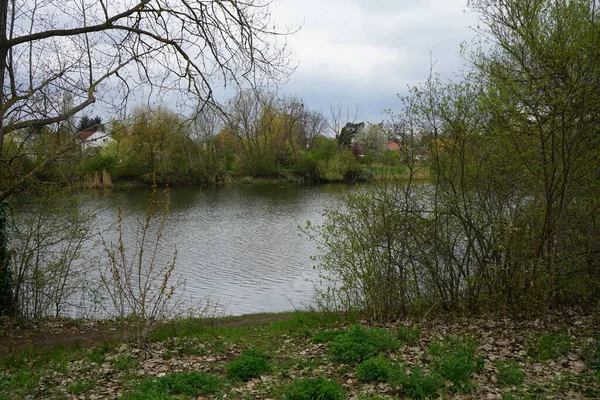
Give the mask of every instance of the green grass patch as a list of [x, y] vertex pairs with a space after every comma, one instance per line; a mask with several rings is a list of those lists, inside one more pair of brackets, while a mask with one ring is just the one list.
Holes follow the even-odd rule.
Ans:
[[495, 361], [494, 364], [498, 371], [497, 376], [497, 380], [498, 384], [503, 385], [519, 385], [523, 382], [524, 378], [524, 373], [517, 361], [511, 360], [505, 361]]
[[62, 345], [44, 349], [36, 349], [32, 346], [28, 346], [15, 352], [0, 357], [0, 365], [3, 369], [11, 371], [22, 369], [39, 369], [49, 367], [60, 371], [64, 371], [68, 362], [77, 358], [82, 354], [82, 349], [80, 345], [66, 347]]
[[311, 340], [312, 343], [326, 343], [330, 342], [334, 340], [339, 336], [345, 333], [344, 332], [343, 330], [323, 330], [325, 331], [320, 331], [315, 334], [314, 335]]
[[86, 380], [77, 380], [73, 382], [67, 387], [67, 392], [74, 395], [79, 395], [83, 394], [87, 392], [94, 387], [94, 383]]
[[454, 337], [450, 338], [445, 341], [432, 341], [429, 346], [429, 351], [432, 357], [432, 368], [444, 378], [453, 382], [452, 391], [457, 392], [470, 392], [476, 387], [469, 381], [474, 374], [482, 370], [484, 361], [482, 357], [476, 358], [477, 340], [475, 336], [465, 336], [463, 337]]
[[410, 346], [415, 346], [418, 342], [420, 338], [421, 333], [421, 329], [419, 326], [411, 327], [413, 328], [402, 326], [404, 325], [398, 325], [398, 340], [403, 343]]
[[443, 393], [446, 383], [445, 379], [438, 373], [434, 371], [427, 372], [421, 367], [415, 366], [410, 373], [402, 372], [393, 382], [393, 384], [400, 386], [402, 393], [407, 397], [411, 399], [430, 399], [439, 397]]
[[553, 359], [557, 359], [558, 357], [567, 355], [571, 349], [571, 337], [566, 333], [561, 333], [559, 334], [545, 334], [538, 336], [530, 346], [528, 350], [528, 354], [535, 359], [542, 361]]
[[272, 367], [267, 360], [267, 356], [259, 350], [253, 349], [249, 349], [243, 351], [237, 359], [229, 363], [226, 367], [227, 374], [230, 378], [237, 379], [244, 381], [247, 381], [253, 378], [258, 378], [263, 374], [270, 371]]
[[136, 368], [139, 364], [137, 360], [128, 354], [121, 354], [115, 357], [113, 361], [113, 365], [115, 369], [122, 371], [127, 371], [131, 369]]
[[359, 380], [365, 382], [387, 382], [391, 376], [393, 367], [389, 359], [383, 356], [378, 356], [369, 359], [358, 365], [356, 371], [356, 375]]
[[121, 400], [143, 400], [154, 399], [152, 400], [173, 399], [175, 395], [179, 398], [186, 398], [213, 395], [219, 392], [224, 387], [224, 381], [219, 377], [209, 374], [201, 372], [187, 372], [185, 373], [174, 373], [158, 378], [149, 378], [136, 385], [133, 391], [126, 393], [121, 396]]
[[329, 380], [319, 377], [320, 378], [299, 380], [292, 383], [285, 391], [285, 400], [342, 400], [346, 398], [346, 393], [337, 381]]
[[[150, 336], [151, 341], [164, 341], [170, 338], [193, 338], [202, 343], [212, 343], [210, 350], [214, 353], [227, 352], [231, 343], [243, 345], [250, 343], [266, 350], [276, 350], [285, 339], [285, 336], [308, 338], [312, 337], [315, 331], [334, 326], [346, 318], [336, 313], [294, 312], [281, 314], [259, 314], [213, 319], [188, 319], [158, 327]], [[219, 342], [226, 345], [216, 348]]]
[[12, 396], [25, 396], [30, 395], [36, 392], [41, 375], [40, 374], [25, 370], [18, 370], [9, 374], [0, 374], [0, 392], [8, 393]]
[[399, 348], [400, 344], [392, 334], [383, 328], [366, 328], [360, 325], [354, 325], [346, 329], [348, 330], [336, 337], [330, 344], [330, 352], [332, 357], [335, 361], [348, 364], [352, 364], [363, 361], [375, 356], [381, 352], [394, 350]]
[[99, 346], [92, 348], [88, 353], [89, 359], [96, 364], [100, 365], [106, 361], [106, 357], [108, 353], [109, 353], [115, 349], [115, 344], [111, 342], [104, 342]]

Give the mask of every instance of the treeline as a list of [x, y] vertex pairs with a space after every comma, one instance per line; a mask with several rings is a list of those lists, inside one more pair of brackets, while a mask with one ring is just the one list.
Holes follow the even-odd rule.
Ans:
[[[424, 135], [430, 138], [428, 164], [433, 184], [416, 186], [411, 179], [370, 187], [350, 196], [343, 211], [330, 211], [323, 227], [308, 227], [307, 231], [326, 247], [319, 264], [324, 276], [336, 283], [320, 293], [319, 300], [323, 307], [366, 313], [370, 318], [385, 319], [429, 310], [504, 311], [514, 313], [537, 313], [566, 306], [599, 307], [600, 292], [600, 91], [600, 26], [595, 1], [511, 1], [499, 3], [481, 0], [470, 3], [482, 18], [481, 37], [494, 45], [470, 48], [474, 68], [458, 83], [443, 84], [434, 77], [412, 89], [403, 99], [403, 112], [394, 116], [397, 133], [406, 142], [419, 142]], [[401, 148], [411, 177], [421, 168], [411, 147]]]
[[[291, 97], [280, 98], [276, 94], [254, 91], [242, 91], [222, 106], [202, 109], [188, 116], [183, 116], [164, 106], [154, 108], [142, 107], [135, 109], [127, 118], [102, 123], [101, 119], [84, 116], [70, 129], [66, 123], [55, 129], [44, 127], [38, 132], [21, 132], [5, 140], [5, 153], [14, 159], [9, 176], [14, 179], [44, 165], [33, 177], [43, 181], [67, 180], [94, 186], [93, 177], [105, 183], [134, 181], [149, 183], [155, 178], [159, 184], [183, 185], [221, 184], [244, 178], [276, 178], [307, 182], [332, 181], [355, 181], [369, 178], [368, 165], [380, 160], [388, 165], [400, 165], [399, 156], [384, 156], [388, 135], [382, 125], [372, 125], [370, 131], [364, 123], [342, 120], [340, 109], [333, 123], [319, 112], [308, 110], [301, 100]], [[55, 156], [57, 147], [70, 142], [69, 150]], [[94, 130], [100, 133], [87, 138]]]

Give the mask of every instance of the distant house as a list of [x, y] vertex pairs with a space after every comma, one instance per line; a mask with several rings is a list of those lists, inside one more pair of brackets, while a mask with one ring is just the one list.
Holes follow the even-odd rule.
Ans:
[[387, 150], [398, 151], [400, 150], [400, 144], [396, 141], [392, 140], [388, 140], [387, 146]]
[[97, 130], [86, 130], [79, 133], [79, 139], [81, 144], [82, 150], [86, 150], [90, 148], [101, 148], [106, 147], [109, 143], [114, 142], [114, 139], [109, 136], [103, 129], [99, 129]]

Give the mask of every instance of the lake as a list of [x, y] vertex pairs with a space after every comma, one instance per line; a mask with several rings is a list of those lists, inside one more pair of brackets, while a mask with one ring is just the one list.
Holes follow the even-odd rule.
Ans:
[[[174, 188], [170, 190], [170, 212], [158, 256], [163, 266], [176, 248], [178, 252], [175, 273], [187, 281], [182, 299], [185, 307], [202, 307], [207, 298], [227, 314], [236, 315], [260, 312], [274, 312], [300, 309], [311, 303], [318, 274], [310, 257], [317, 254], [317, 244], [299, 233], [298, 225], [304, 226], [308, 219], [314, 224], [322, 223], [324, 209], [339, 206], [341, 195], [349, 189], [343, 185], [304, 186], [300, 185], [244, 185], [229, 187], [189, 188]], [[106, 241], [115, 241], [117, 237], [114, 227], [119, 206], [124, 212], [125, 242], [132, 243], [136, 224], [144, 216], [144, 207], [151, 191], [144, 188], [94, 193], [84, 204], [96, 210], [96, 222]], [[97, 244], [90, 250], [100, 261], [106, 257], [102, 245]]]

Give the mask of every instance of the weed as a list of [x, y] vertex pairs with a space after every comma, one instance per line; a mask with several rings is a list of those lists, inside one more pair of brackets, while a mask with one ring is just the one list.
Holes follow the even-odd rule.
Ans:
[[326, 331], [321, 331], [316, 333], [313, 337], [311, 341], [314, 343], [325, 343], [330, 342], [334, 340], [339, 336], [345, 332], [342, 330], [324, 330]]
[[541, 398], [537, 395], [523, 391], [524, 390], [518, 390], [514, 392], [503, 392], [502, 395], [502, 400], [537, 400]]
[[133, 391], [124, 394], [120, 399], [125, 400], [169, 399], [173, 396], [181, 395], [190, 396], [205, 396], [215, 394], [221, 390], [224, 384], [223, 380], [218, 377], [205, 373], [197, 371], [185, 373], [175, 373], [159, 378], [152, 378], [144, 380], [135, 387]]
[[183, 338], [176, 338], [171, 342], [169, 344], [169, 350], [173, 350], [183, 355], [207, 355], [208, 352], [203, 343], [202, 343], [196, 338], [181, 337]]
[[67, 389], [68, 393], [75, 395], [78, 395], [83, 394], [90, 390], [94, 385], [93, 383], [85, 380], [77, 380], [70, 384]]
[[426, 399], [438, 397], [444, 388], [446, 383], [445, 379], [435, 371], [427, 373], [420, 366], [415, 366], [409, 375], [405, 372], [400, 374], [393, 382], [401, 387], [403, 392], [408, 398], [415, 399]]
[[334, 360], [342, 363], [351, 364], [368, 359], [383, 351], [398, 349], [399, 344], [392, 334], [385, 329], [381, 328], [366, 328], [359, 325], [353, 325], [345, 332], [334, 339], [330, 345], [330, 351]]
[[356, 375], [358, 379], [364, 382], [371, 382], [375, 381], [384, 382], [389, 380], [391, 369], [390, 361], [387, 357], [379, 356], [377, 357], [371, 358], [358, 365]]
[[19, 370], [9, 375], [0, 375], [0, 391], [13, 394], [11, 396], [25, 396], [34, 392], [37, 388], [40, 377], [41, 376], [26, 370]]
[[571, 348], [571, 339], [569, 335], [565, 333], [559, 334], [544, 334], [538, 337], [530, 347], [528, 352], [530, 356], [535, 358], [541, 361], [545, 361], [550, 359], [554, 359], [568, 354]]
[[477, 347], [477, 339], [472, 336], [466, 336], [461, 338], [457, 337], [448, 339], [446, 342], [436, 341], [430, 342], [429, 351], [433, 358], [432, 366], [442, 377], [450, 381], [454, 384], [452, 391], [468, 392], [475, 387], [469, 382], [474, 373], [480, 372], [483, 367], [483, 358], [476, 359], [475, 355]]
[[127, 371], [130, 369], [137, 367], [138, 363], [138, 361], [128, 354], [121, 354], [116, 357], [113, 362], [114, 366], [117, 370], [123, 371]]
[[236, 360], [228, 364], [226, 368], [228, 376], [235, 379], [239, 379], [243, 381], [247, 381], [253, 378], [259, 378], [262, 374], [271, 370], [271, 367], [267, 361], [267, 356], [263, 353], [255, 349], [250, 349], [242, 352]]
[[99, 365], [105, 362], [107, 353], [108, 353], [115, 347], [108, 342], [106, 342], [101, 345], [92, 349], [89, 353], [89, 357], [91, 361]]
[[338, 382], [331, 380], [327, 380], [321, 377], [314, 379], [306, 379], [293, 382], [285, 391], [285, 400], [342, 400], [346, 398], [346, 393]]
[[398, 340], [406, 345], [413, 346], [417, 344], [420, 337], [421, 332], [421, 328], [418, 326], [411, 328], [400, 325], [398, 328]]
[[42, 350], [36, 349], [32, 346], [28, 346], [23, 349], [0, 358], [0, 366], [7, 370], [13, 370], [35, 368], [41, 368], [50, 363], [53, 369], [64, 371], [68, 362], [76, 357], [81, 350], [81, 346], [74, 346], [70, 347], [58, 346]]
[[7, 355], [0, 358], [0, 364], [4, 369], [9, 370], [13, 370], [22, 369], [28, 367], [35, 357], [36, 357], [37, 353], [34, 348], [30, 344], [21, 350]]
[[600, 378], [600, 336], [596, 340], [592, 340], [584, 347], [584, 351], [583, 353], [586, 363], [591, 369], [595, 369], [599, 374]]
[[516, 361], [512, 360], [506, 361], [495, 361], [494, 363], [498, 370], [497, 378], [498, 383], [502, 385], [519, 385], [523, 382], [524, 378], [524, 373], [522, 369]]

